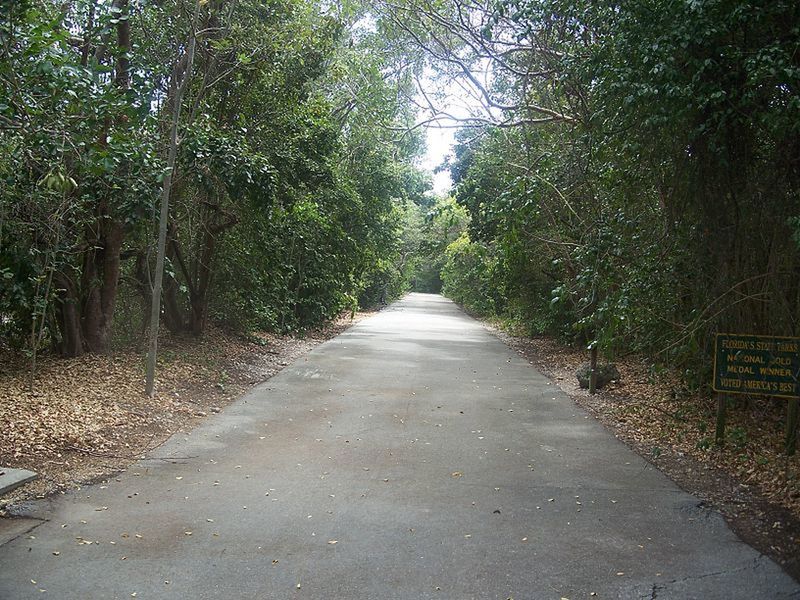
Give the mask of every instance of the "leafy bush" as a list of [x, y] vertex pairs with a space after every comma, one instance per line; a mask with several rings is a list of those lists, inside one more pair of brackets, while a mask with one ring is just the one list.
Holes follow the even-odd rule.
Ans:
[[445, 253], [446, 260], [441, 275], [443, 282], [443, 294], [472, 311], [483, 316], [493, 316], [501, 314], [504, 304], [504, 300], [497, 286], [497, 259], [492, 250], [485, 245], [471, 241], [467, 234], [462, 234], [459, 238], [447, 246]]

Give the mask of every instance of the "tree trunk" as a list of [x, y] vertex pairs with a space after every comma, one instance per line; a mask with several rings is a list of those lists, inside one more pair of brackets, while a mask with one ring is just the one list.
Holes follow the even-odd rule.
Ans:
[[209, 300], [209, 291], [212, 275], [211, 267], [215, 250], [216, 232], [213, 228], [207, 228], [203, 240], [203, 244], [198, 263], [196, 285], [193, 286], [195, 291], [191, 296], [191, 308], [190, 325], [193, 335], [198, 336], [203, 334], [207, 319]]
[[[121, 251], [125, 235], [123, 224], [113, 213], [110, 192], [96, 190], [94, 220], [85, 232], [85, 243], [80, 250], [81, 272], [79, 279], [63, 273], [56, 274], [59, 302], [56, 310], [62, 355], [73, 357], [80, 355], [87, 351], [102, 353], [110, 350], [113, 319], [118, 290], [121, 267]], [[130, 80], [130, 65], [131, 33], [129, 15], [129, 0], [112, 0], [110, 11], [117, 20], [113, 85], [122, 93], [129, 88]], [[95, 6], [91, 2], [81, 49], [81, 64], [87, 66], [95, 18]], [[101, 42], [94, 54], [98, 62], [105, 62], [112, 32], [103, 33]], [[102, 129], [97, 134], [99, 145], [104, 146], [115, 116], [107, 113]], [[117, 120], [117, 125], [124, 126], [124, 117]]]
[[204, 333], [207, 318], [209, 299], [207, 294], [197, 295], [191, 299], [191, 308], [189, 328], [194, 336], [199, 337]]
[[179, 286], [176, 280], [171, 276], [167, 276], [163, 282], [163, 313], [165, 325], [170, 332], [175, 333], [180, 333], [186, 329], [185, 320], [178, 297]]
[[158, 346], [158, 333], [160, 318], [162, 286], [166, 251], [166, 243], [169, 215], [169, 202], [179, 140], [178, 135], [181, 106], [184, 92], [191, 77], [192, 66], [195, 54], [197, 21], [201, 3], [197, 0], [186, 56], [186, 67], [182, 80], [178, 83], [178, 73], [174, 71], [171, 83], [174, 99], [170, 132], [170, 141], [167, 164], [169, 169], [164, 179], [162, 190], [156, 262], [156, 269], [153, 290], [150, 324], [150, 346], [147, 358], [146, 383], [146, 395], [153, 397], [155, 390], [155, 374]]
[[118, 0], [114, 3], [118, 6], [117, 10], [118, 14], [113, 16], [120, 17], [117, 23], [117, 40], [118, 52], [115, 71], [115, 83], [121, 89], [128, 89], [130, 81], [130, 62], [128, 54], [131, 47], [130, 16], [128, 8], [128, 0]]
[[[174, 274], [165, 276], [162, 285], [163, 309], [164, 322], [168, 330], [173, 333], [179, 333], [187, 330], [186, 319], [180, 305], [179, 296], [179, 285]], [[168, 239], [165, 250], [166, 256], [176, 270], [180, 270], [191, 289], [191, 282], [188, 277], [177, 237], [177, 227], [174, 222], [170, 222], [168, 228]]]
[[89, 352], [103, 353], [110, 351], [113, 319], [118, 287], [121, 262], [120, 254], [124, 237], [122, 224], [102, 216], [98, 219], [101, 232], [96, 246], [85, 255], [83, 280], [86, 297], [83, 309], [83, 331], [86, 348]]
[[145, 251], [139, 250], [136, 254], [136, 259], [134, 276], [135, 286], [141, 298], [142, 322], [140, 334], [142, 340], [144, 340], [150, 321], [150, 314], [149, 310], [152, 302], [152, 287], [149, 271], [148, 257]]
[[[220, 209], [218, 205], [206, 202], [202, 220], [203, 234], [193, 254], [187, 259], [182, 250], [177, 234], [177, 226], [171, 222], [169, 229], [169, 243], [167, 249], [167, 254], [176, 271], [180, 272], [183, 281], [188, 289], [190, 306], [188, 318], [185, 318], [178, 301], [178, 282], [172, 277], [167, 278], [164, 283], [165, 320], [168, 328], [174, 332], [190, 330], [194, 336], [201, 336], [204, 332], [207, 323], [211, 284], [213, 280], [213, 264], [217, 241], [222, 233], [238, 223], [238, 217]], [[214, 222], [221, 214], [225, 220]]]
[[56, 284], [59, 290], [58, 295], [59, 301], [57, 305], [57, 320], [61, 338], [60, 343], [60, 353], [66, 357], [78, 357], [84, 353], [84, 344], [79, 311], [80, 302], [76, 291], [76, 287], [72, 279], [62, 273], [56, 273], [55, 278]]

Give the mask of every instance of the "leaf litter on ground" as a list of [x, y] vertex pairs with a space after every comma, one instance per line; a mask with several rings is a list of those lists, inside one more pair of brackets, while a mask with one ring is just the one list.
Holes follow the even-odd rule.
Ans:
[[688, 391], [678, 371], [665, 368], [654, 369], [644, 357], [630, 356], [615, 361], [622, 378], [593, 396], [579, 387], [575, 373], [579, 366], [588, 361], [588, 352], [565, 345], [551, 338], [520, 336], [487, 324], [489, 330], [548, 376], [552, 382], [638, 453], [668, 475], [685, 490], [700, 497], [704, 508], [712, 507], [721, 512], [737, 534], [760, 551], [775, 559], [795, 578], [800, 578], [800, 451], [792, 457], [784, 456], [783, 449], [786, 404], [765, 398], [743, 399], [727, 411], [727, 443], [721, 448], [713, 443], [716, 403], [712, 397], [699, 391]]
[[3, 466], [29, 469], [40, 474], [38, 479], [0, 498], [0, 515], [10, 511], [18, 503], [106, 478], [139, 460], [177, 431], [192, 429], [201, 419], [219, 411], [252, 386], [272, 376], [320, 343], [337, 335], [367, 315], [359, 312], [351, 321], [349, 314], [322, 328], [297, 335], [262, 333], [245, 338], [212, 327], [201, 339], [164, 333], [160, 346], [156, 394], [150, 399], [144, 393], [144, 352], [135, 348], [122, 349], [107, 355], [86, 355], [74, 359], [46, 356], [40, 357], [33, 389], [29, 388], [28, 364], [23, 356], [6, 351], [0, 353], [0, 459]]

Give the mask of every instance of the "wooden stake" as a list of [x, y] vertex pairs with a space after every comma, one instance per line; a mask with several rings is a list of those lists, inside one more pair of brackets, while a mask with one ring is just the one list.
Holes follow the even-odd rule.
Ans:
[[596, 345], [591, 346], [590, 362], [590, 372], [589, 393], [593, 395], [596, 393], [597, 375], [597, 363], [598, 353]]
[[717, 445], [722, 446], [725, 444], [726, 412], [727, 406], [727, 397], [722, 394], [717, 394], [717, 407], [716, 426], [715, 441]]
[[798, 418], [800, 411], [800, 399], [796, 398], [788, 400], [785, 446], [785, 453], [788, 457], [794, 455], [796, 450], [798, 433]]

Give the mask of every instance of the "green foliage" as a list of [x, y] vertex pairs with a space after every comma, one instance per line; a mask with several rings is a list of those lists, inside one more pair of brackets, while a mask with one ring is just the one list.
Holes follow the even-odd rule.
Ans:
[[319, 324], [334, 317], [348, 304], [349, 276], [347, 260], [337, 260], [346, 254], [349, 244], [343, 232], [331, 224], [319, 205], [310, 200], [296, 202], [290, 209], [274, 208], [269, 219], [261, 219], [257, 211], [229, 238], [220, 257], [218, 289], [212, 308], [217, 319], [240, 328], [251, 329], [295, 330]]
[[451, 197], [444, 197], [409, 206], [409, 213], [404, 228], [407, 236], [413, 236], [413, 241], [408, 250], [413, 253], [409, 265], [408, 279], [414, 291], [428, 293], [441, 293], [443, 285], [442, 274], [446, 260], [446, 248], [466, 231], [469, 219], [467, 212]]
[[712, 447], [714, 442], [711, 438], [707, 437], [703, 437], [696, 443], [696, 447], [700, 450], [707, 451]]
[[[313, 70], [314, 79], [303, 82], [292, 73], [295, 90], [287, 95], [285, 87], [270, 88], [270, 96], [263, 96], [263, 85], [255, 86], [252, 100], [259, 108], [247, 128], [267, 135], [256, 142], [272, 168], [272, 194], [263, 183], [252, 186], [255, 193], [248, 204], [237, 208], [242, 217], [220, 247], [220, 266], [214, 284], [214, 298], [211, 309], [215, 318], [237, 327], [294, 330], [314, 326], [334, 317], [343, 309], [375, 305], [395, 298], [407, 289], [409, 251], [405, 221], [406, 208], [425, 192], [427, 184], [406, 162], [417, 148], [393, 141], [391, 134], [375, 127], [376, 121], [392, 120], [399, 109], [387, 83], [380, 76], [380, 65], [369, 51], [375, 42], [370, 36], [362, 40], [363, 47], [349, 44], [331, 48], [333, 40], [317, 33], [310, 36], [321, 49], [312, 55], [325, 60], [327, 68]], [[352, 90], [366, 78], [371, 81], [370, 87], [357, 91], [357, 98], [339, 99], [343, 80]], [[346, 125], [342, 127], [342, 106], [335, 102], [344, 101]], [[272, 74], [268, 81], [285, 81], [285, 76]], [[342, 33], [335, 27], [328, 32], [335, 37]]]
[[741, 427], [734, 427], [727, 431], [727, 437], [730, 442], [735, 448], [739, 450], [744, 449], [747, 445], [747, 432], [745, 428]]
[[466, 234], [462, 234], [459, 238], [450, 244], [445, 251], [446, 261], [441, 274], [443, 282], [443, 293], [447, 296], [476, 314], [484, 316], [493, 316], [502, 314], [505, 302], [502, 293], [497, 284], [498, 261], [492, 249], [478, 242], [472, 242]]
[[[478, 313], [510, 319], [530, 332], [549, 332], [582, 344], [597, 343], [606, 354], [640, 351], [683, 367], [692, 383], [704, 381], [713, 332], [724, 329], [789, 336], [798, 332], [800, 264], [800, 99], [796, 49], [800, 40], [797, 4], [781, 0], [764, 5], [747, 1], [601, 3], [563, 0], [506, 0], [485, 6], [474, 38], [454, 34], [475, 21], [468, 19], [436, 33], [442, 23], [409, 13], [406, 29], [349, 1], [332, 6], [297, 0], [203, 2], [194, 23], [194, 2], [127, 3], [129, 14], [112, 14], [109, 2], [30, 0], [24, 3], [0, 2], [0, 330], [4, 343], [33, 350], [46, 344], [67, 354], [105, 350], [114, 326], [133, 333], [145, 326], [153, 264], [153, 237], [175, 93], [192, 27], [198, 32], [195, 72], [188, 84], [179, 129], [180, 144], [172, 191], [164, 317], [169, 327], [201, 334], [208, 318], [236, 327], [292, 330], [316, 325], [343, 310], [387, 302], [409, 289], [444, 293]], [[437, 35], [455, 52], [442, 70], [453, 76], [478, 57], [463, 39], [483, 40], [487, 52], [503, 46], [487, 94], [499, 101], [502, 127], [474, 123], [462, 131], [449, 166], [456, 185], [455, 199], [437, 199], [427, 193], [431, 183], [412, 163], [423, 146], [420, 128], [398, 133], [415, 122], [415, 78], [424, 72], [424, 54], [407, 43], [411, 32], [423, 42]], [[446, 5], [435, 5], [443, 19], [457, 16]], [[568, 116], [541, 123], [548, 110]], [[130, 25], [131, 46], [119, 34]], [[518, 76], [534, 64], [537, 76]]]
[[[66, 335], [62, 306], [67, 302], [79, 321], [81, 310], [101, 305], [99, 289], [106, 236], [116, 246], [118, 233], [135, 231], [150, 214], [163, 168], [151, 130], [156, 122], [148, 109], [150, 97], [136, 89], [126, 89], [109, 64], [82, 54], [74, 48], [70, 30], [86, 13], [88, 3], [80, 2], [59, 8], [49, 2], [29, 2], [25, 12], [18, 5], [0, 28], [0, 146], [4, 158], [0, 159], [0, 243], [4, 272], [11, 275], [0, 288], [0, 319], [3, 339], [14, 346], [39, 344], [39, 340], [50, 340], [52, 346], [61, 345]], [[99, 29], [86, 36], [90, 46], [112, 17], [106, 7], [98, 7], [93, 16]], [[113, 299], [106, 297], [107, 304], [94, 313], [94, 332], [102, 337], [102, 310], [113, 308]], [[108, 262], [118, 261], [120, 249], [108, 249]], [[109, 276], [110, 287], [117, 285]], [[75, 351], [83, 351], [80, 342]]]
[[498, 4], [487, 24], [489, 36], [512, 27], [522, 48], [530, 38], [539, 41], [529, 49], [533, 60], [544, 60], [555, 75], [523, 93], [508, 71], [503, 85], [509, 101], [558, 103], [574, 117], [570, 125], [542, 124], [463, 130], [450, 164], [458, 201], [470, 214], [470, 238], [454, 246], [447, 295], [521, 324], [529, 331], [553, 333], [582, 344], [597, 343], [605, 354], [642, 352], [684, 368], [690, 386], [707, 381], [713, 333], [721, 330], [796, 335], [800, 329], [797, 283], [800, 279], [798, 170], [800, 109], [795, 51], [800, 37], [796, 4], [776, 1], [768, 6], [742, 0], [678, 3], [644, 2], [615, 5], [555, 0], [509, 0]]
[[[421, 147], [419, 132], [398, 139], [392, 129], [414, 117], [398, 99], [396, 82], [384, 76], [402, 54], [379, 52], [384, 43], [378, 32], [356, 31], [364, 9], [350, 2], [322, 9], [319, 3], [284, 0], [201, 3], [194, 22], [195, 2], [127, 3], [129, 13], [112, 13], [108, 2], [84, 0], [58, 5], [46, 0], [0, 5], [0, 333], [3, 344], [29, 348], [42, 342], [67, 354], [108, 350], [109, 341], [139, 341], [147, 323], [153, 273], [156, 206], [164, 179], [175, 83], [183, 74], [190, 30], [196, 30], [197, 51], [178, 126], [180, 142], [172, 186], [164, 298], [164, 321], [170, 329], [201, 334], [209, 318], [239, 329], [299, 330], [334, 318], [341, 310], [391, 300], [408, 289], [413, 264], [406, 207], [419, 204], [430, 183], [410, 163]], [[124, 24], [131, 28], [131, 47], [125, 47]]]

